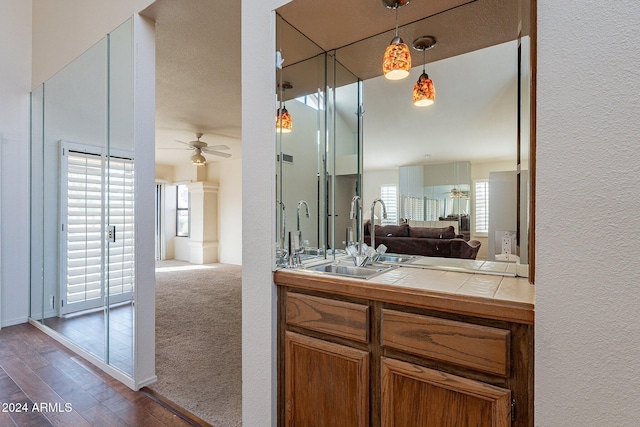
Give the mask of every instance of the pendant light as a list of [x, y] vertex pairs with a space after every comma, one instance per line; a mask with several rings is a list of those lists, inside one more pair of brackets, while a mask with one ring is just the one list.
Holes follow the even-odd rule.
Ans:
[[283, 104], [282, 109], [278, 109], [276, 120], [276, 131], [283, 133], [288, 133], [292, 132], [292, 119], [290, 114], [287, 110], [284, 103], [284, 91], [287, 89], [293, 89], [291, 83], [284, 81], [281, 86], [282, 88], [282, 92]]
[[201, 154], [201, 150], [200, 148], [196, 148], [196, 153], [192, 156], [191, 157], [191, 163], [197, 166], [204, 166], [206, 163], [206, 158]]
[[433, 48], [436, 43], [436, 39], [431, 36], [422, 36], [413, 41], [413, 49], [420, 50], [423, 52], [423, 71], [418, 80], [415, 84], [412, 93], [414, 105], [420, 107], [432, 105], [435, 101], [435, 96], [436, 94], [433, 82], [429, 77], [425, 70], [426, 60], [426, 50]]
[[385, 78], [392, 80], [399, 80], [408, 76], [411, 68], [411, 57], [409, 48], [398, 35], [398, 8], [408, 4], [410, 0], [382, 0], [384, 5], [389, 9], [394, 9], [396, 14], [395, 36], [385, 51], [382, 65]]

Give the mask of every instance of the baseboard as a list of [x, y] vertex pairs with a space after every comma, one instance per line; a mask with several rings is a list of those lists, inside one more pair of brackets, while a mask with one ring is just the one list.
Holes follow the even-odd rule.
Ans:
[[20, 317], [13, 319], [5, 320], [4, 319], [0, 325], [0, 327], [6, 327], [13, 326], [19, 324], [28, 323], [30, 318], [26, 317]]
[[139, 390], [147, 386], [156, 382], [157, 382], [158, 379], [156, 375], [153, 375], [152, 377], [145, 380], [139, 382], [137, 385], [138, 390]]

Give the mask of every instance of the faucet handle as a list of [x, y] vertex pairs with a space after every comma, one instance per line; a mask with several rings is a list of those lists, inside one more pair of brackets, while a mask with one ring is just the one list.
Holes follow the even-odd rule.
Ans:
[[384, 254], [387, 250], [388, 249], [384, 244], [380, 244], [376, 250], [379, 256], [380, 255]]

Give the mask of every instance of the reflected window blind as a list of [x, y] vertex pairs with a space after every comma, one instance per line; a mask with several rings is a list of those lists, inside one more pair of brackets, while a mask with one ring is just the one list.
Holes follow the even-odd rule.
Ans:
[[109, 242], [106, 263], [110, 297], [132, 292], [134, 281], [134, 169], [133, 160], [110, 157], [107, 164], [108, 190], [108, 208], [106, 222], [110, 227], [115, 227], [115, 242]]
[[67, 305], [102, 298], [102, 269], [103, 247], [102, 243], [104, 234], [102, 218], [103, 214], [103, 208], [102, 195], [103, 191], [102, 172], [102, 161], [101, 156], [69, 151], [67, 155], [67, 188], [66, 255]]
[[425, 221], [438, 221], [442, 211], [442, 200], [436, 199], [425, 198]]
[[422, 197], [418, 197], [404, 196], [402, 201], [403, 205], [403, 213], [404, 219], [412, 220], [417, 221], [423, 221], [425, 212], [424, 209], [424, 200]]
[[[66, 270], [67, 290], [66, 305], [99, 299], [103, 296], [102, 277], [108, 278], [109, 297], [133, 292], [134, 274], [134, 213], [133, 198], [134, 184], [133, 161], [128, 159], [109, 158], [106, 165], [106, 183], [103, 177], [101, 156], [94, 154], [77, 152], [69, 150], [67, 154], [67, 175]], [[107, 225], [115, 226], [115, 242], [109, 242], [105, 250], [102, 243], [106, 243]], [[106, 210], [107, 200], [103, 200], [103, 192], [108, 198], [108, 210]], [[103, 271], [103, 258], [105, 267]]]
[[398, 218], [397, 211], [397, 185], [382, 185], [380, 190], [381, 194], [380, 198], [384, 202], [386, 210], [387, 215], [387, 219], [381, 218], [381, 224], [386, 225], [397, 225]]
[[477, 180], [475, 184], [475, 233], [481, 234], [484, 233], [488, 233], [489, 199], [489, 190], [488, 181], [484, 180]]

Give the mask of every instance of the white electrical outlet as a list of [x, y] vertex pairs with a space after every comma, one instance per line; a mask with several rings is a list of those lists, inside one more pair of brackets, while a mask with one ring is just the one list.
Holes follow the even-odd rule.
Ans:
[[504, 236], [502, 239], [502, 253], [508, 255], [512, 254], [511, 253], [512, 247], [512, 240], [510, 236]]

